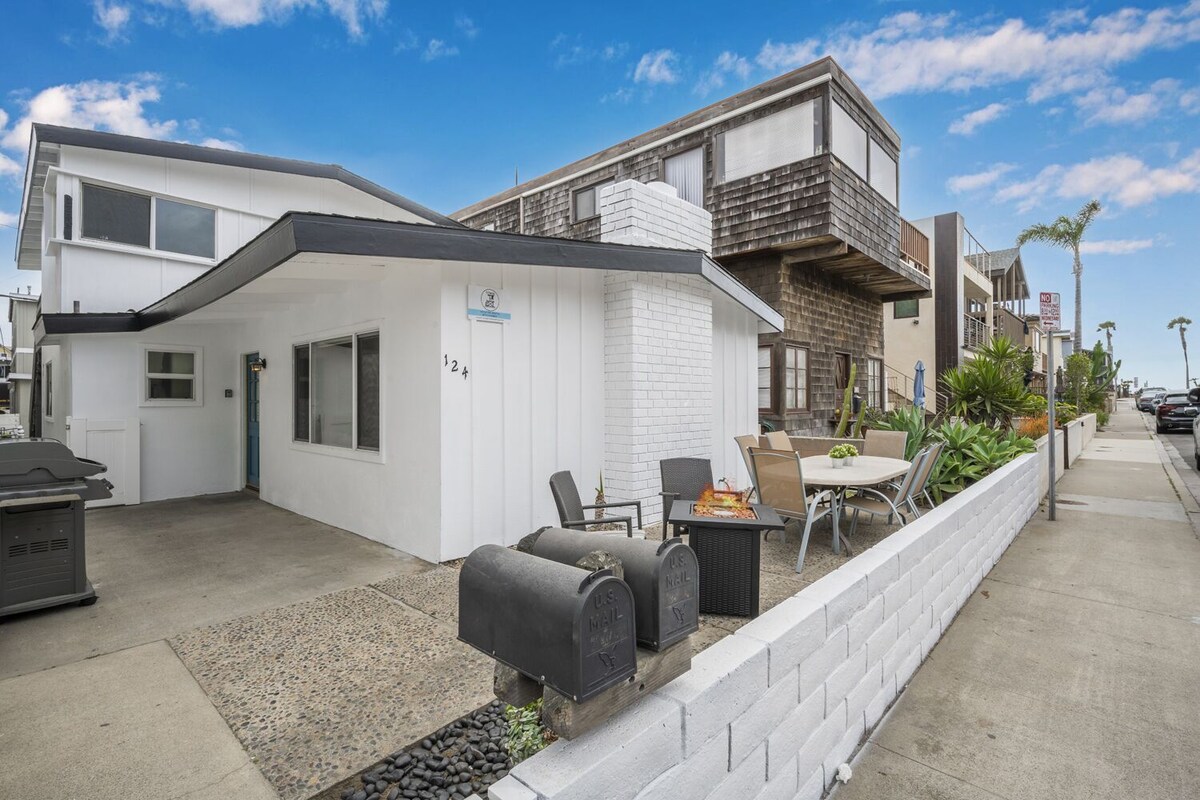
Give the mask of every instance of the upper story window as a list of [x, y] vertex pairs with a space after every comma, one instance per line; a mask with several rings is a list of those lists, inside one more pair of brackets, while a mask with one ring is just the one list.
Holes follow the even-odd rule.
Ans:
[[739, 126], [719, 135], [716, 140], [717, 167], [716, 172], [718, 182], [727, 182], [813, 157], [819, 152], [820, 134], [820, 100], [814, 99]]
[[870, 146], [869, 183], [874, 188], [891, 204], [898, 207], [898, 170], [896, 162], [886, 153], [882, 147], [872, 140]]
[[87, 239], [106, 241], [210, 259], [215, 258], [215, 213], [213, 209], [152, 196], [84, 183], [82, 236]]
[[614, 179], [609, 179], [576, 191], [573, 196], [572, 204], [573, 220], [577, 222], [589, 219], [599, 215], [599, 200], [598, 193], [600, 189], [614, 183]]
[[862, 177], [867, 178], [868, 139], [866, 130], [854, 120], [840, 104], [834, 102], [832, 106], [831, 123], [832, 127], [831, 148], [833, 153]]
[[898, 164], [879, 143], [869, 137], [866, 130], [838, 103], [833, 102], [831, 117], [831, 150], [838, 157], [891, 204], [898, 207]]
[[704, 151], [701, 146], [665, 159], [663, 163], [663, 180], [676, 189], [680, 198], [699, 207], [704, 207]]

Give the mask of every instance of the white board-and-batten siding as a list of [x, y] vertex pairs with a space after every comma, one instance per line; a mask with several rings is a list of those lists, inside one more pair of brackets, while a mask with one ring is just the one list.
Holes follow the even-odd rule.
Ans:
[[[441, 560], [461, 557], [483, 543], [512, 544], [539, 527], [559, 522], [548, 482], [553, 471], [571, 470], [587, 504], [602, 468], [604, 423], [603, 276], [602, 271], [477, 264], [448, 266], [442, 272], [442, 378], [441, 382], [442, 518]], [[512, 321], [503, 324], [467, 319], [467, 288], [470, 284], [500, 289]], [[466, 379], [451, 370], [455, 359], [470, 371]]]

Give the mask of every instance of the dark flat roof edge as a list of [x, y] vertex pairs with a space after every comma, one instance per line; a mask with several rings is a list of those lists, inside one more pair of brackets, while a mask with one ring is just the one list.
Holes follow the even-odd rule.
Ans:
[[840, 83], [899, 151], [901, 143], [900, 135], [832, 56], [825, 56], [816, 61], [783, 74], [592, 154], [585, 156], [559, 168], [471, 204], [450, 214], [455, 220], [469, 217], [489, 207], [511, 201], [525, 193], [578, 173], [583, 173], [608, 160], [621, 157], [632, 151], [665, 137], [710, 121], [724, 114], [732, 112], [777, 93], [825, 76]]
[[781, 317], [765, 303], [703, 252], [519, 235], [487, 231], [305, 212], [289, 212], [228, 258], [169, 295], [139, 311], [110, 314], [47, 314], [39, 318], [40, 334], [105, 333], [138, 332], [185, 316], [226, 296], [301, 253], [320, 253], [362, 257], [418, 259], [432, 261], [502, 263], [569, 268], [689, 274], [704, 278], [770, 324], [777, 324]]
[[34, 123], [32, 141], [39, 143], [65, 145], [251, 169], [335, 180], [437, 224], [458, 227], [461, 223], [374, 183], [338, 165], [304, 161], [171, 141], [151, 139], [107, 132]]

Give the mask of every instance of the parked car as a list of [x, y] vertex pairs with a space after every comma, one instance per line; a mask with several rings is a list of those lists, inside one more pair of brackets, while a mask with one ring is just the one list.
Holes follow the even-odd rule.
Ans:
[[1157, 387], [1143, 388], [1137, 398], [1137, 408], [1141, 411], [1149, 413], [1153, 411], [1152, 404], [1154, 397], [1159, 393], [1165, 393], [1166, 389]]
[[1193, 447], [1196, 469], [1200, 472], [1200, 416], [1198, 416], [1193, 423]]
[[1163, 433], [1173, 428], [1193, 428], [1195, 421], [1200, 413], [1200, 392], [1189, 392], [1185, 390], [1168, 392], [1155, 408], [1156, 428], [1157, 433]]

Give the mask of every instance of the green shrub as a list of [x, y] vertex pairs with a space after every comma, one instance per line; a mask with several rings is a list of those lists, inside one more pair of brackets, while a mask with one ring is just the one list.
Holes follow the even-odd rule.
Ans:
[[1005, 429], [1010, 428], [1012, 417], [1032, 412], [1030, 405], [1034, 396], [1024, 385], [1025, 352], [1006, 337], [999, 336], [976, 351], [975, 358], [957, 367], [946, 370], [940, 377], [942, 386], [950, 396], [947, 413], [964, 419], [972, 423], [983, 423]]
[[541, 721], [542, 699], [540, 698], [523, 707], [507, 706], [505, 710], [506, 720], [508, 724], [507, 743], [509, 754], [514, 764], [521, 762], [543, 749], [552, 739], [552, 734], [548, 734]]
[[924, 410], [913, 406], [895, 408], [885, 414], [875, 423], [874, 427], [879, 430], [902, 431], [907, 434], [907, 439], [904, 459], [911, 461], [921, 449], [929, 443], [932, 437], [931, 430], [928, 426]]
[[1101, 409], [1096, 410], [1097, 422], [1098, 427], [1107, 427], [1110, 421], [1110, 414], [1107, 410]]
[[829, 452], [829, 457], [836, 459], [854, 457], [858, 455], [858, 450], [854, 445], [848, 444], [839, 444], [831, 448]]
[[929, 489], [936, 502], [941, 503], [947, 496], [958, 492], [1024, 453], [1033, 452], [1037, 447], [1032, 439], [1010, 432], [1005, 433], [979, 423], [947, 422], [936, 427], [932, 433], [934, 438], [944, 443], [943, 451], [931, 475]]

